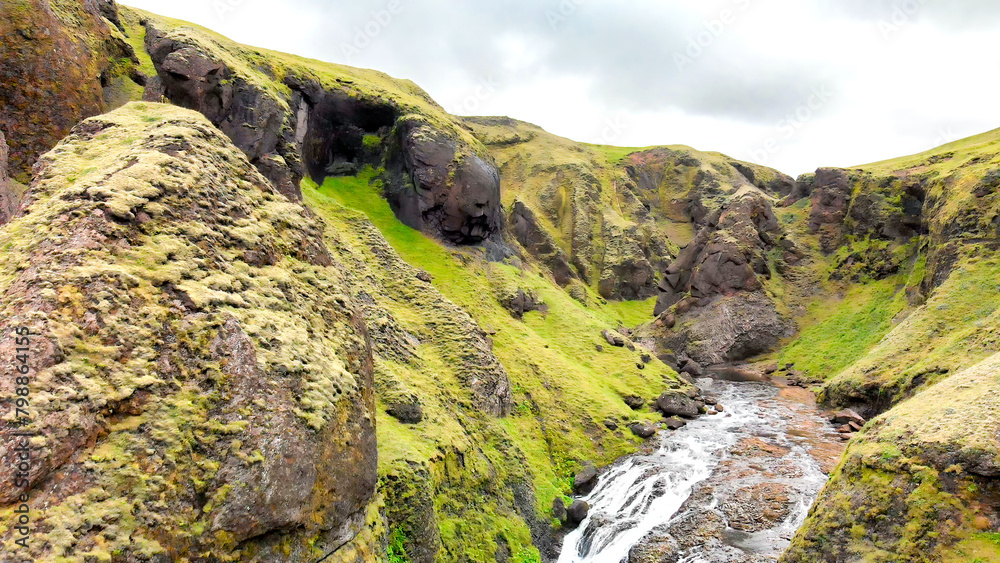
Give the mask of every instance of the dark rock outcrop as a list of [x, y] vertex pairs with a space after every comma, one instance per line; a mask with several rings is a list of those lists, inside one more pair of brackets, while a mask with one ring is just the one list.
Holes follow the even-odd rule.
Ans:
[[296, 202], [301, 199], [299, 184], [304, 175], [299, 152], [295, 144], [296, 121], [288, 102], [228, 66], [221, 56], [186, 35], [159, 28], [154, 20], [146, 20], [146, 48], [156, 67], [165, 96], [177, 105], [198, 111], [219, 127], [280, 192]]
[[574, 494], [581, 495], [587, 495], [593, 490], [597, 483], [598, 472], [592, 464], [588, 464], [585, 468], [574, 477], [573, 488]]
[[590, 507], [588, 503], [582, 500], [575, 500], [567, 510], [567, 522], [569, 526], [576, 527], [585, 520], [589, 512]]
[[549, 235], [539, 224], [534, 212], [521, 201], [515, 201], [509, 219], [510, 231], [519, 244], [532, 255], [546, 265], [558, 284], [564, 286], [569, 284], [571, 280], [578, 277], [570, 265], [565, 252], [559, 248]]
[[[686, 363], [674, 365], [696, 377], [704, 366], [741, 360], [772, 349], [789, 330], [790, 324], [779, 315], [775, 304], [763, 290], [762, 280], [778, 274], [771, 271], [786, 259], [796, 259], [786, 250], [794, 246], [786, 240], [772, 208], [771, 199], [758, 190], [748, 186], [729, 198], [723, 206], [713, 213], [695, 237], [665, 269], [659, 288], [660, 294], [654, 312], [659, 317], [657, 321], [640, 329], [635, 338], [651, 341], [660, 355], [682, 353]], [[775, 264], [775, 253], [785, 254]]]
[[457, 244], [475, 244], [500, 234], [503, 218], [500, 202], [500, 177], [494, 165], [445, 134], [421, 122], [406, 121], [398, 126], [402, 149], [405, 155], [405, 170], [413, 185], [389, 185], [386, 194], [395, 213], [402, 222], [416, 229], [436, 233], [447, 241]]
[[143, 81], [135, 69], [135, 54], [116, 29], [105, 21], [105, 17], [117, 22], [117, 5], [111, 0], [75, 0], [71, 1], [11, 0], [3, 4], [0, 22], [0, 111], [0, 129], [7, 135], [10, 148], [10, 174], [18, 180], [27, 184], [33, 164], [39, 155], [50, 149], [81, 120], [113, 108], [123, 81]]
[[14, 215], [19, 206], [22, 195], [8, 175], [8, 159], [9, 149], [2, 131], [0, 131], [0, 225], [6, 224]]
[[686, 392], [677, 390], [671, 390], [663, 392], [656, 402], [656, 408], [667, 417], [678, 416], [690, 418], [696, 417], [699, 413], [701, 408], [704, 404], [691, 397]]

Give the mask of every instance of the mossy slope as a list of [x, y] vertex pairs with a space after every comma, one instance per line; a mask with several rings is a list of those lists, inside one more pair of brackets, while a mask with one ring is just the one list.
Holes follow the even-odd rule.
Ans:
[[[312, 561], [348, 542], [332, 560], [367, 561], [378, 540], [365, 523], [369, 513], [377, 515], [374, 407], [370, 350], [365, 329], [336, 262], [323, 243], [321, 223], [309, 211], [279, 195], [222, 133], [197, 113], [166, 105], [134, 103], [112, 113], [85, 121], [43, 158], [23, 212], [0, 232], [0, 287], [5, 352], [14, 357], [14, 328], [31, 329], [30, 425], [33, 463], [27, 490], [33, 529], [29, 550], [16, 556], [49, 561], [197, 560], [209, 552], [218, 561]], [[15, 557], [11, 521], [20, 487], [3, 489], [3, 560]], [[15, 412], [10, 402], [4, 405], [1, 432], [5, 459], [14, 443]], [[5, 394], [12, 393], [14, 363], [7, 363], [3, 380]], [[3, 464], [4, 481], [12, 484], [11, 465]]]

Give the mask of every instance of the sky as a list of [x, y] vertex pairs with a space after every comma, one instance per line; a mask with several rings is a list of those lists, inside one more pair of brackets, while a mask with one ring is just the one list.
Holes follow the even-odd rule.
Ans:
[[449, 112], [459, 115], [504, 115], [540, 125], [549, 132], [583, 142], [635, 147], [681, 144], [771, 166], [794, 176], [825, 166], [852, 166], [910, 154], [1000, 127], [1000, 49], [995, 47], [1000, 27], [1000, 3], [995, 0], [632, 0], [628, 3], [605, 0], [341, 0], [336, 2], [315, 0], [126, 0], [126, 4], [201, 24], [240, 42], [342, 64], [375, 69], [416, 82]]

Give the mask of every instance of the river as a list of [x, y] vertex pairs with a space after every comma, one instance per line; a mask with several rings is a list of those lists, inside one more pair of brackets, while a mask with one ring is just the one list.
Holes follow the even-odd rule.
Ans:
[[641, 563], [673, 560], [682, 563], [776, 561], [801, 523], [843, 449], [843, 442], [817, 410], [810, 394], [804, 390], [767, 383], [735, 382], [702, 379], [697, 382], [706, 394], [717, 396], [725, 411], [720, 414], [703, 416], [676, 431], [663, 430], [642, 453], [623, 458], [602, 473], [594, 490], [582, 499], [592, 506], [585, 522], [566, 536], [558, 563]]

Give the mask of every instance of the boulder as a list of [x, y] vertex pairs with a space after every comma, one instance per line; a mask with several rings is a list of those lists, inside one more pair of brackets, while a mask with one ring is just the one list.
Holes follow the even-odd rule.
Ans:
[[657, 430], [655, 424], [636, 422], [630, 425], [629, 428], [635, 435], [641, 438], [646, 439], [650, 438], [656, 434]]
[[645, 404], [645, 399], [636, 395], [630, 395], [626, 397], [625, 396], [624, 401], [627, 406], [633, 410], [638, 410], [642, 408]]
[[575, 500], [567, 510], [567, 522], [570, 526], [575, 527], [582, 523], [587, 517], [589, 513], [590, 507], [588, 503], [582, 500]]
[[584, 496], [588, 494], [593, 490], [597, 483], [598, 473], [596, 469], [593, 465], [588, 463], [584, 469], [575, 475], [573, 486], [573, 490], [576, 495]]
[[563, 500], [562, 497], [557, 497], [553, 499], [552, 506], [552, 514], [553, 518], [563, 522], [567, 521], [567, 509]]
[[614, 431], [618, 430], [619, 427], [616, 421], [608, 417], [603, 423], [605, 427], [609, 430]]
[[668, 418], [665, 418], [663, 422], [666, 427], [671, 430], [676, 430], [682, 428], [687, 425], [687, 421], [683, 419], [678, 416], [672, 416]]
[[388, 405], [386, 411], [389, 415], [395, 418], [400, 422], [404, 424], [417, 424], [423, 420], [423, 413], [421, 404], [416, 396], [411, 396], [405, 400], [395, 401]]
[[690, 418], [696, 417], [700, 411], [698, 401], [691, 397], [685, 392], [676, 390], [667, 390], [656, 400], [656, 408], [661, 412], [668, 417], [675, 416]]
[[844, 409], [834, 414], [831, 418], [831, 421], [835, 424], [841, 424], [854, 423], [863, 426], [866, 422], [864, 418], [852, 409]]
[[615, 332], [608, 330], [602, 331], [602, 335], [609, 344], [616, 347], [624, 347], [626, 343], [625, 338], [621, 335]]

